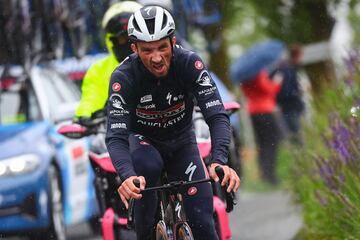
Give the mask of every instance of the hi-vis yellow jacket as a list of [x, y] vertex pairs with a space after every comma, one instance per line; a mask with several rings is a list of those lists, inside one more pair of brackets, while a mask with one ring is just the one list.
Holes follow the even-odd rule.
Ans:
[[76, 117], [90, 117], [92, 113], [105, 107], [106, 102], [108, 97], [108, 90], [110, 78], [112, 73], [118, 65], [119, 63], [113, 54], [108, 54], [110, 55], [92, 64], [86, 73], [83, 81], [81, 90], [82, 92], [82, 96], [78, 107], [75, 113]]

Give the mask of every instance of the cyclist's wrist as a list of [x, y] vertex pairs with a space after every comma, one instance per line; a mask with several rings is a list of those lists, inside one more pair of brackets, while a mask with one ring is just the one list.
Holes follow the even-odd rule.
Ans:
[[212, 159], [210, 163], [210, 165], [214, 164], [225, 165], [227, 164], [222, 161], [218, 159]]

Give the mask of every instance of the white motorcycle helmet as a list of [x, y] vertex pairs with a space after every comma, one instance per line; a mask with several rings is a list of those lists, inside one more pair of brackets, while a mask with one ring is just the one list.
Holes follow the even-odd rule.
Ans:
[[128, 23], [128, 34], [129, 38], [133, 41], [138, 41], [151, 42], [160, 40], [167, 37], [171, 37], [174, 33], [175, 29], [175, 23], [170, 13], [165, 9], [159, 6], [146, 6], [135, 12], [131, 16]]

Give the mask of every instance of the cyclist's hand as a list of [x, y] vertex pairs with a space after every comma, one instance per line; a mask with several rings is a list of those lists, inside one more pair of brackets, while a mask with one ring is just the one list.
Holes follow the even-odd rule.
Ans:
[[211, 178], [215, 180], [214, 181], [218, 182], [219, 181], [219, 177], [216, 173], [215, 169], [218, 165], [219, 166], [223, 169], [224, 175], [221, 185], [224, 186], [228, 183], [227, 192], [234, 191], [232, 192], [236, 192], [240, 187], [240, 179], [239, 177], [233, 169], [225, 165], [221, 165], [217, 163], [212, 163], [210, 166], [209, 173]]
[[[128, 208], [128, 201], [130, 198], [139, 199], [142, 197], [142, 194], [140, 194], [141, 190], [144, 190], [146, 185], [145, 178], [142, 176], [132, 176], [123, 181], [121, 185], [118, 189], [118, 194], [119, 192], [120, 197], [126, 208]], [[133, 181], [134, 179], [138, 179], [140, 183], [140, 188], [139, 188], [135, 186]]]

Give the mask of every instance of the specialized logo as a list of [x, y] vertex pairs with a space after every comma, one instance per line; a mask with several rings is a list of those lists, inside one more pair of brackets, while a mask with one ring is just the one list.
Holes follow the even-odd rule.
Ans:
[[195, 68], [199, 70], [203, 69], [203, 63], [200, 61], [198, 59], [195, 63]]
[[144, 9], [144, 13], [145, 11], [148, 16], [154, 15], [155, 14], [151, 14], [151, 11], [154, 9], [156, 9], [152, 7], [148, 7]]
[[110, 101], [112, 102], [112, 106], [115, 108], [119, 109], [124, 110], [123, 105], [124, 104], [126, 104], [123, 98], [120, 94], [112, 94], [110, 97]]
[[121, 88], [121, 87], [120, 83], [117, 83], [117, 82], [112, 85], [112, 90], [115, 92], [119, 92]]
[[198, 79], [196, 80], [196, 84], [197, 83], [202, 86], [207, 87], [212, 87], [211, 80], [211, 79], [208, 72], [205, 70], [203, 70], [200, 74]]
[[192, 181], [192, 177], [197, 167], [197, 166], [192, 163], [194, 162], [191, 162], [187, 168], [185, 172], [186, 175], [189, 175], [188, 181]]
[[177, 202], [177, 204], [175, 208], [175, 210], [177, 213], [177, 215], [179, 219], [181, 218], [180, 215], [181, 210], [181, 206], [179, 202]]
[[172, 96], [170, 92], [169, 91], [166, 97], [166, 100], [168, 100], [168, 104], [171, 105], [171, 100]]
[[150, 94], [148, 95], [146, 95], [140, 98], [140, 103], [143, 103], [152, 101], [152, 95]]
[[194, 185], [193, 187], [190, 187], [187, 192], [189, 196], [192, 196], [196, 194], [197, 193], [197, 189]]

